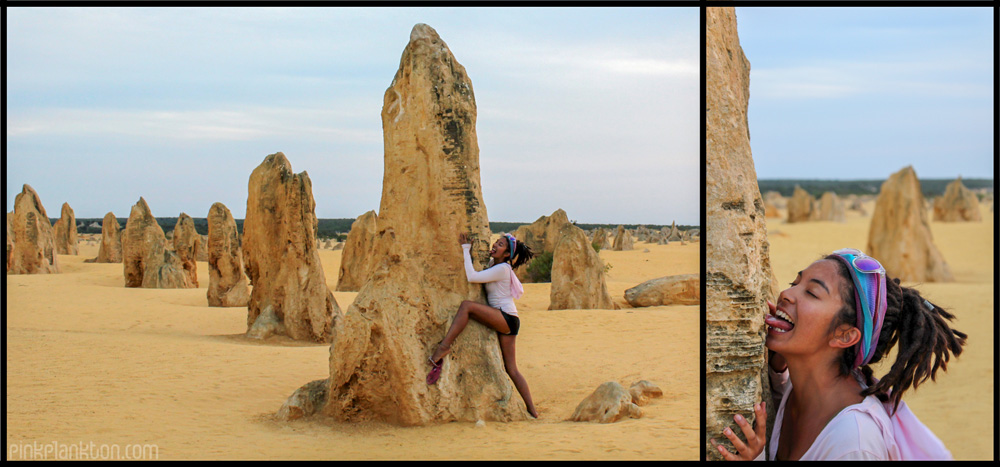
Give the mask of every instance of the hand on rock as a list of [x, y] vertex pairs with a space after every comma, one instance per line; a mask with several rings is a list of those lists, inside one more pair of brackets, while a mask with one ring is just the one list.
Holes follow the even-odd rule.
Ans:
[[460, 245], [471, 244], [468, 234], [464, 233], [460, 233], [462, 234], [459, 234], [459, 241]]
[[728, 427], [724, 429], [723, 433], [731, 442], [739, 454], [734, 454], [722, 446], [718, 445], [714, 439], [709, 440], [726, 460], [754, 460], [763, 450], [766, 444], [766, 416], [765, 404], [763, 401], [754, 406], [755, 416], [755, 425], [752, 429], [746, 418], [738, 414], [733, 417], [741, 429], [747, 440], [746, 444]]

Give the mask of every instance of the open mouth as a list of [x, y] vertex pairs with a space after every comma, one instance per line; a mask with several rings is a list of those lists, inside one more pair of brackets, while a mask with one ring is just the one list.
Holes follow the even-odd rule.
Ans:
[[769, 314], [765, 316], [765, 324], [767, 324], [769, 328], [779, 333], [783, 333], [789, 331], [794, 328], [795, 324], [787, 314], [779, 309], [773, 315]]

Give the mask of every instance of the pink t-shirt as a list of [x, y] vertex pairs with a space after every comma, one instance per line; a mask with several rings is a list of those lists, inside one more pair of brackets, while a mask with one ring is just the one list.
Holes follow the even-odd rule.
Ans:
[[[952, 458], [950, 453], [933, 433], [923, 425], [902, 401], [893, 416], [889, 416], [888, 408], [875, 395], [869, 395], [860, 403], [848, 406], [829, 421], [800, 460], [924, 460], [932, 459], [943, 460]], [[775, 459], [778, 448], [784, 409], [792, 387], [788, 370], [779, 374], [768, 368], [771, 377], [772, 393], [776, 401], [781, 397], [770, 437], [770, 458]], [[765, 460], [763, 451], [755, 460]], [[856, 374], [862, 387], [867, 387]]]

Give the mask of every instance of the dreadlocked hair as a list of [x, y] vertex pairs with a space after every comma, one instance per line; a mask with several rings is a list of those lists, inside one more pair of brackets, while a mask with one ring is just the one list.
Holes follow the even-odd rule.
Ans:
[[507, 260], [511, 263], [512, 268], [516, 269], [523, 264], [528, 262], [535, 255], [525, 243], [519, 241], [515, 243], [514, 252], [513, 250]]
[[[884, 402], [891, 401], [894, 413], [903, 393], [911, 387], [915, 388], [929, 378], [933, 381], [939, 368], [945, 372], [951, 355], [957, 356], [961, 354], [967, 335], [950, 327], [948, 321], [953, 320], [955, 316], [938, 306], [931, 304], [914, 289], [902, 287], [898, 278], [886, 279], [887, 308], [876, 347], [870, 362], [860, 368], [868, 388], [861, 392], [862, 396], [874, 395]], [[842, 300], [844, 304], [833, 321], [833, 328], [845, 324], [856, 325], [855, 286], [848, 266], [835, 255], [825, 256], [836, 263], [842, 280]], [[887, 374], [876, 382], [870, 366], [884, 358], [898, 342], [897, 357]], [[839, 361], [839, 371], [842, 376], [849, 376], [856, 357], [857, 345], [844, 350]]]

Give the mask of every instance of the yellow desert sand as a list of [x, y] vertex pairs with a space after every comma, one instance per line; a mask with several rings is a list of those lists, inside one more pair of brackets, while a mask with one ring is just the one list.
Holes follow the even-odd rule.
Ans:
[[[955, 276], [955, 283], [901, 283], [905, 286], [917, 288], [924, 297], [954, 314], [957, 318], [950, 323], [954, 328], [969, 335], [961, 357], [950, 361], [946, 372], [938, 372], [936, 382], [930, 380], [904, 394], [904, 399], [918, 418], [938, 436], [956, 459], [992, 459], [994, 450], [994, 286], [994, 238], [993, 215], [987, 207], [980, 206], [983, 222], [930, 222], [934, 242]], [[788, 287], [798, 272], [822, 256], [840, 248], [850, 247], [865, 250], [871, 216], [863, 216], [856, 211], [847, 210], [845, 223], [823, 222], [784, 223], [785, 213], [778, 219], [768, 219], [771, 263], [781, 290]], [[887, 373], [889, 365], [874, 368], [877, 377]], [[874, 212], [874, 201], [863, 205], [866, 212]], [[892, 361], [896, 356], [894, 352], [883, 363]]]
[[[329, 345], [307, 344], [276, 337], [262, 343], [245, 338], [247, 309], [207, 307], [208, 263], [198, 262], [199, 289], [125, 289], [121, 264], [83, 263], [98, 254], [98, 246], [81, 243], [79, 256], [61, 256], [62, 274], [7, 276], [6, 391], [6, 439], [9, 459], [14, 446], [89, 443], [122, 446], [156, 444], [159, 459], [693, 459], [699, 458], [700, 408], [700, 314], [698, 306], [629, 308], [622, 295], [626, 289], [658, 276], [699, 273], [699, 243], [658, 245], [637, 242], [634, 251], [601, 251], [602, 260], [611, 265], [606, 285], [621, 310], [548, 310], [550, 284], [525, 284], [525, 295], [517, 304], [523, 327], [518, 340], [518, 367], [528, 380], [541, 419], [510, 423], [453, 423], [411, 429], [382, 423], [345, 424], [320, 417], [280, 423], [272, 417], [288, 397], [305, 382], [329, 377]], [[665, 394], [642, 408], [644, 417], [608, 424], [565, 422], [584, 398], [605, 381], [616, 381], [627, 387], [639, 379], [652, 380]], [[319, 250], [328, 284], [334, 291], [342, 251]], [[347, 310], [356, 293], [333, 292], [342, 310]]]

